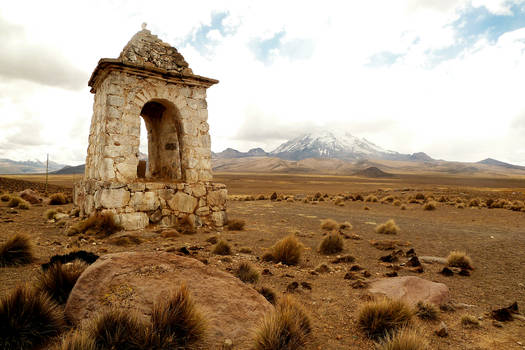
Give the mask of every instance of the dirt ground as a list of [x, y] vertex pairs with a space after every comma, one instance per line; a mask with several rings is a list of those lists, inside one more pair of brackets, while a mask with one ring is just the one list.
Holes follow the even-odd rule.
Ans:
[[[202, 229], [197, 234], [163, 239], [155, 228], [128, 233], [142, 238], [142, 243], [123, 246], [111, 244], [111, 238], [99, 239], [87, 236], [68, 237], [64, 232], [66, 227], [78, 219], [70, 219], [62, 223], [49, 222], [42, 216], [50, 206], [37, 204], [28, 210], [10, 210], [3, 201], [0, 205], [0, 243], [16, 232], [25, 232], [32, 237], [36, 246], [37, 261], [29, 266], [0, 269], [0, 295], [7, 293], [20, 283], [31, 281], [39, 271], [39, 264], [47, 262], [50, 256], [80, 248], [100, 254], [131, 250], [174, 250], [187, 245], [194, 256], [225, 271], [231, 271], [242, 261], [250, 261], [261, 271], [270, 271], [261, 276], [258, 285], [268, 286], [281, 293], [287, 293], [287, 286], [293, 282], [309, 282], [311, 291], [300, 286], [293, 293], [310, 313], [313, 321], [313, 337], [306, 349], [373, 349], [374, 345], [357, 326], [358, 308], [367, 297], [365, 290], [352, 288], [351, 281], [343, 278], [351, 265], [357, 264], [371, 272], [373, 278], [382, 277], [393, 269], [378, 259], [389, 252], [373, 248], [369, 240], [393, 239], [410, 243], [400, 249], [414, 248], [418, 255], [445, 257], [451, 250], [466, 250], [476, 266], [470, 277], [445, 277], [438, 273], [444, 266], [439, 264], [423, 264], [424, 272], [418, 274], [400, 266], [399, 276], [413, 275], [445, 284], [450, 288], [452, 303], [464, 305], [453, 311], [441, 312], [439, 322], [414, 320], [415, 325], [430, 344], [430, 349], [525, 349], [525, 321], [517, 319], [496, 328], [489, 316], [490, 310], [508, 306], [516, 300], [520, 308], [525, 307], [525, 213], [503, 209], [471, 208], [461, 209], [439, 202], [435, 211], [424, 211], [421, 204], [408, 204], [408, 198], [419, 192], [435, 197], [496, 199], [525, 200], [525, 180], [508, 178], [473, 178], [421, 176], [409, 176], [393, 179], [372, 179], [348, 177], [285, 175], [216, 174], [214, 180], [227, 184], [230, 195], [287, 194], [300, 198], [320, 192], [335, 195], [339, 193], [374, 194], [380, 198], [391, 195], [406, 203], [406, 211], [392, 204], [371, 203], [359, 201], [344, 201], [344, 206], [337, 206], [330, 200], [314, 204], [297, 201], [229, 201], [228, 217], [245, 220], [245, 230], [216, 232]], [[329, 218], [340, 222], [349, 221], [354, 227], [344, 233], [360, 235], [361, 240], [345, 239], [344, 253], [355, 257], [357, 262], [350, 264], [331, 264], [333, 257], [319, 254], [316, 249], [323, 238], [319, 220]], [[279, 239], [294, 232], [305, 247], [301, 264], [291, 267], [261, 261], [260, 256]], [[213, 245], [205, 241], [215, 235], [225, 238], [232, 245], [234, 253], [229, 260], [211, 253]], [[393, 218], [402, 231], [394, 237], [375, 233], [374, 226]], [[459, 321], [464, 314], [481, 318], [481, 327], [476, 329], [464, 328]], [[443, 339], [434, 334], [441, 320], [448, 326], [449, 336]], [[71, 187], [73, 177], [52, 177], [50, 183]], [[320, 263], [325, 263], [333, 270], [329, 273], [311, 274]], [[240, 253], [241, 248], [249, 248], [252, 253]], [[62, 207], [67, 211], [73, 206], [69, 204]], [[39, 180], [25, 175], [26, 180]]]

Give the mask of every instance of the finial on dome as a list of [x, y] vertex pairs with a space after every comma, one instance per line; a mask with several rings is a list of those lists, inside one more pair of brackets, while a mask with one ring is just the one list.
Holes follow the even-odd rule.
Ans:
[[147, 23], [145, 22], [143, 22], [141, 26], [142, 30], [145, 30], [147, 26]]

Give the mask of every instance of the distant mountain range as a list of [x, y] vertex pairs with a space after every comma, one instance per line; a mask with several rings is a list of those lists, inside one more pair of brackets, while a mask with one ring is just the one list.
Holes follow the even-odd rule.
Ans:
[[[46, 162], [36, 160], [32, 161], [16, 161], [8, 159], [0, 159], [0, 174], [16, 174], [45, 173], [46, 169]], [[63, 168], [67, 165], [58, 163], [49, 160], [49, 173]]]
[[[213, 171], [309, 173], [344, 174], [358, 174], [375, 177], [390, 176], [390, 174], [382, 174], [378, 171], [387, 171], [392, 173], [415, 172], [421, 171], [452, 174], [477, 174], [483, 173], [488, 175], [523, 174], [525, 167], [503, 162], [490, 158], [475, 163], [453, 162], [437, 160], [422, 152], [406, 154], [384, 149], [365, 139], [356, 137], [347, 132], [341, 131], [320, 130], [315, 132], [304, 134], [285, 142], [271, 152], [267, 152], [261, 148], [254, 148], [244, 152], [229, 148], [217, 153], [212, 152]], [[17, 162], [7, 159], [0, 159], [0, 174], [35, 173], [45, 173], [45, 163], [38, 161]], [[55, 174], [84, 174], [85, 165], [71, 166], [50, 162], [49, 171]], [[139, 157], [142, 161], [147, 159], [147, 155], [140, 153]]]

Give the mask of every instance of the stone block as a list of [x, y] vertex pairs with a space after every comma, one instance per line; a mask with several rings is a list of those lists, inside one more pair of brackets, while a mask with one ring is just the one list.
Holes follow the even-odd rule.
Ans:
[[210, 192], [207, 199], [210, 206], [213, 206], [224, 207], [226, 203], [227, 199], [227, 190], [225, 189], [221, 189], [219, 190]]
[[132, 194], [130, 203], [136, 211], [152, 211], [158, 209], [160, 205], [159, 198], [155, 192], [136, 192]]
[[135, 192], [143, 192], [145, 189], [145, 184], [143, 183], [132, 183], [127, 185], [130, 191]]
[[104, 189], [98, 190], [95, 194], [95, 206], [98, 208], [102, 207], [110, 209], [111, 208], [121, 208], [125, 206], [129, 203], [130, 197], [130, 193], [126, 189], [122, 188], [120, 189]]
[[116, 215], [116, 221], [122, 226], [124, 230], [137, 230], [144, 229], [149, 223], [149, 218], [147, 214], [143, 212], [135, 212], [131, 213], [125, 213]]
[[193, 196], [198, 197], [200, 198], [206, 194], [206, 189], [204, 185], [200, 183], [198, 183], [190, 186], [192, 191], [191, 191]]
[[223, 227], [226, 222], [226, 213], [223, 211], [219, 211], [217, 212], [213, 212], [211, 216], [213, 225], [217, 227]]
[[109, 106], [120, 107], [124, 105], [124, 99], [122, 96], [114, 95], [108, 95], [107, 100]]
[[197, 205], [198, 201], [195, 197], [189, 195], [182, 192], [177, 192], [171, 199], [167, 201], [169, 207], [173, 210], [177, 210], [181, 212], [188, 213], [193, 213]]
[[195, 213], [199, 216], [205, 216], [209, 215], [210, 211], [210, 208], [208, 206], [204, 206], [197, 209]]

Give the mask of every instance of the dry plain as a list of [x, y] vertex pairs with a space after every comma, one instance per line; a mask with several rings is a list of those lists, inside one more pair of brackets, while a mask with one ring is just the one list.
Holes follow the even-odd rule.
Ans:
[[[259, 271], [267, 270], [257, 284], [273, 288], [277, 293], [292, 293], [310, 313], [313, 323], [313, 335], [307, 349], [374, 349], [373, 342], [367, 339], [357, 324], [358, 308], [367, 299], [366, 290], [352, 288], [352, 280], [343, 279], [351, 265], [357, 264], [369, 271], [374, 279], [392, 271], [391, 264], [383, 263], [378, 259], [389, 252], [372, 247], [370, 240], [396, 239], [403, 243], [399, 248], [406, 250], [413, 247], [418, 255], [445, 257], [451, 250], [465, 250], [473, 260], [475, 269], [469, 277], [458, 276], [446, 277], [438, 273], [444, 266], [439, 264], [423, 264], [424, 272], [416, 273], [403, 266], [396, 267], [400, 276], [412, 275], [447, 284], [455, 311], [442, 311], [439, 319], [448, 325], [449, 337], [441, 338], [433, 333], [440, 323], [414, 319], [415, 326], [430, 343], [429, 349], [525, 349], [525, 321], [518, 319], [495, 326], [490, 316], [491, 309], [505, 307], [516, 301], [521, 309], [525, 303], [525, 211], [467, 206], [470, 199], [525, 201], [525, 177], [485, 177], [422, 175], [401, 175], [394, 178], [376, 179], [346, 176], [230, 173], [215, 173], [214, 181], [226, 184], [232, 199], [228, 203], [228, 217], [245, 220], [245, 230], [218, 232], [202, 229], [195, 234], [164, 238], [153, 228], [138, 232], [116, 233], [141, 237], [140, 244], [117, 245], [112, 237], [100, 239], [88, 236], [67, 236], [64, 229], [79, 219], [68, 219], [62, 222], [50, 222], [43, 217], [49, 205], [34, 205], [30, 209], [11, 212], [3, 201], [0, 205], [0, 243], [16, 232], [28, 233], [36, 244], [37, 260], [31, 266], [0, 268], [0, 295], [6, 294], [18, 284], [34, 279], [42, 263], [47, 262], [52, 255], [82, 249], [101, 254], [124, 251], [176, 250], [183, 246], [192, 247], [192, 255], [230, 273], [242, 261], [251, 261]], [[320, 227], [320, 220], [327, 218], [340, 222], [349, 221], [354, 227], [344, 232], [348, 235], [357, 234], [362, 239], [346, 239], [343, 254], [353, 255], [357, 260], [351, 264], [331, 264], [334, 257], [319, 254], [316, 249], [326, 233]], [[276, 241], [293, 232], [305, 246], [301, 262], [296, 267], [263, 262], [260, 258]], [[343, 200], [343, 206], [335, 205], [332, 199], [339, 194], [357, 195], [374, 195], [379, 199], [391, 196], [405, 204], [406, 211], [390, 203]], [[466, 205], [465, 209], [441, 201], [433, 211], [423, 210], [423, 203], [408, 203], [417, 192], [437, 199], [443, 195], [450, 202], [460, 198]], [[233, 255], [228, 258], [212, 254], [213, 245], [206, 240], [213, 236], [221, 236], [233, 247]], [[373, 228], [389, 219], [394, 219], [402, 231], [394, 237], [377, 234]], [[67, 191], [79, 175], [50, 176], [50, 184], [61, 186]], [[481, 320], [480, 328], [465, 328], [460, 321], [463, 315], [472, 315]], [[271, 195], [275, 191], [283, 200], [240, 200], [248, 196]], [[40, 174], [8, 177], [40, 183], [45, 179]], [[7, 181], [1, 191], [20, 191], [25, 185]], [[311, 274], [321, 263], [327, 263], [331, 272]], [[309, 197], [313, 197], [317, 192], [329, 195], [322, 201], [303, 201]], [[300, 287], [292, 291], [286, 289], [295, 281]], [[301, 282], [307, 282], [312, 289], [301, 287]], [[72, 204], [62, 206], [66, 210], [72, 209]]]

